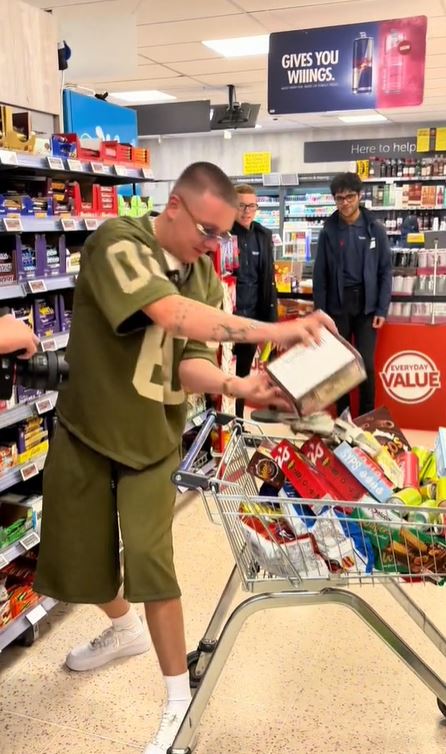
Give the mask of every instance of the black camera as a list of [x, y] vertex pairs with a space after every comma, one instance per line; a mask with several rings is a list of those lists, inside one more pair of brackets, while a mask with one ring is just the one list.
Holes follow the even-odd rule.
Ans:
[[0, 356], [0, 400], [7, 400], [11, 397], [14, 384], [29, 388], [41, 390], [57, 390], [68, 377], [69, 369], [68, 364], [65, 360], [65, 351], [57, 351], [39, 352], [27, 360], [18, 358], [21, 353], [16, 353]]

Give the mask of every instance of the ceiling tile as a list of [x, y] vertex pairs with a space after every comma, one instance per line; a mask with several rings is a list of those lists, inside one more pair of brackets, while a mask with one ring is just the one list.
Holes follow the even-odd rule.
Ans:
[[429, 17], [428, 35], [430, 38], [437, 37], [446, 37], [446, 17]]
[[210, 16], [210, 10], [212, 10], [212, 16], [234, 15], [240, 12], [229, 0], [212, 0], [212, 9], [209, 0], [193, 0], [193, 2], [185, 3], [184, 0], [169, 0], [163, 3], [154, 3], [153, 0], [141, 0], [140, 4], [137, 11], [137, 24], [148, 24], [204, 18]]
[[253, 70], [258, 71], [263, 71], [264, 79], [266, 81], [267, 69], [267, 56], [248, 56], [250, 57], [233, 59], [221, 58], [211, 59], [204, 61], [193, 61], [172, 63], [172, 68], [184, 74], [196, 76], [202, 75], [205, 68], [206, 74], [221, 73], [228, 73]]
[[[187, 88], [190, 90], [196, 89], [195, 82], [186, 77], [178, 76], [171, 78], [149, 78], [136, 80], [132, 79], [109, 81], [107, 83], [109, 90], [118, 91], [126, 91], [133, 90], [138, 91], [143, 90], [154, 89], [173, 94]], [[94, 87], [94, 83], [90, 84]], [[103, 87], [103, 83], [100, 85]]]
[[262, 26], [253, 17], [246, 14], [238, 14], [216, 18], [211, 17], [185, 21], [180, 21], [170, 25], [164, 23], [141, 25], [137, 27], [138, 35], [138, 47], [167, 44], [172, 45], [187, 42], [198, 42], [209, 39], [219, 39], [234, 36], [235, 28], [237, 36], [259, 35], [264, 32]]
[[237, 4], [244, 10], [250, 12], [277, 9], [281, 9], [293, 6], [298, 7], [313, 5], [324, 5], [333, 4], [344, 5], [349, 3], [352, 4], [359, 1], [357, 0], [292, 0], [292, 2], [288, 2], [287, 0], [237, 0]]
[[427, 39], [426, 55], [439, 55], [445, 52], [446, 46], [446, 37], [432, 37]]
[[139, 47], [138, 52], [147, 58], [160, 63], [173, 63], [179, 61], [191, 61], [214, 58], [222, 61], [221, 56], [204, 46], [201, 42], [196, 42], [181, 44], [171, 44], [149, 47]]
[[156, 64], [147, 63], [146, 59], [145, 64], [141, 64], [137, 66], [135, 73], [135, 79], [164, 78], [171, 78], [179, 74], [177, 71], [174, 71], [167, 67], [162, 65]]
[[[252, 14], [269, 32], [288, 31], [294, 29], [305, 29], [364, 22], [365, 12], [362, 0], [353, 2], [331, 3], [321, 6], [307, 0], [306, 7], [293, 4], [281, 9], [256, 12]], [[420, 14], [420, 6], [418, 0], [392, 0], [392, 16], [396, 18]], [[367, 8], [366, 15], [367, 21], [376, 21], [389, 17], [389, 3], [385, 0], [373, 0], [373, 2], [366, 2]], [[430, 0], [429, 10], [431, 15], [444, 15], [440, 0]]]
[[245, 72], [241, 71], [239, 72], [230, 73], [230, 80], [228, 80], [228, 73], [223, 73], [209, 74], [203, 73], [203, 75], [195, 77], [200, 81], [215, 85], [220, 85], [231, 84], [242, 85], [248, 88], [252, 88], [255, 84], [264, 83], [266, 93], [266, 86], [265, 75], [263, 71], [251, 71]]

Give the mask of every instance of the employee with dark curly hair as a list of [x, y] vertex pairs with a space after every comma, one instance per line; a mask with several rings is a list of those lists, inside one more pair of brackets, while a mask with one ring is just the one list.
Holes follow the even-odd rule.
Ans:
[[[375, 398], [374, 364], [377, 332], [384, 324], [391, 299], [392, 279], [392, 267], [390, 247], [384, 227], [373, 214], [360, 204], [362, 183], [358, 175], [349, 172], [336, 175], [331, 184], [331, 191], [338, 209], [329, 217], [320, 233], [314, 270], [313, 287], [315, 308], [322, 309], [334, 319], [341, 335], [349, 341], [353, 341], [363, 358], [368, 379], [360, 385], [360, 415], [373, 410]], [[337, 407], [340, 414], [349, 404], [348, 394], [339, 400]]]

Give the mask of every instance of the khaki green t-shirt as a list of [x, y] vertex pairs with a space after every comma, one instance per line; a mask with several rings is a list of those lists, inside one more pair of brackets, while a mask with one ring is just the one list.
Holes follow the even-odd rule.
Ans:
[[57, 407], [61, 422], [76, 436], [99, 453], [135, 469], [147, 467], [167, 457], [179, 444], [185, 423], [186, 405], [179, 378], [179, 365], [182, 359], [200, 358], [215, 362], [215, 350], [205, 344], [173, 337], [156, 325], [141, 311], [144, 307], [172, 294], [178, 294], [214, 306], [220, 306], [222, 295], [221, 284], [208, 257], [204, 256], [184, 271], [185, 278], [179, 290], [167, 276], [168, 266], [165, 254], [155, 238], [148, 215], [141, 218], [117, 218], [106, 222], [87, 240], [82, 256], [81, 268], [75, 292], [72, 323], [66, 356], [70, 370], [69, 380], [60, 393]]

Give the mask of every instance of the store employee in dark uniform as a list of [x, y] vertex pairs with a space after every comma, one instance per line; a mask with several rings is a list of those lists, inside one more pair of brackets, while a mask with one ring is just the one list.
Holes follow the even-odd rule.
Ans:
[[[360, 387], [360, 414], [373, 410], [375, 393], [374, 364], [377, 332], [384, 324], [391, 298], [392, 280], [392, 266], [390, 249], [385, 229], [372, 213], [360, 205], [362, 182], [355, 173], [342, 173], [335, 176], [330, 187], [338, 209], [329, 218], [320, 233], [314, 271], [313, 289], [315, 308], [324, 310], [333, 317], [341, 335], [349, 341], [353, 341], [363, 358], [368, 378]], [[349, 405], [349, 398], [346, 396], [337, 403], [339, 414]]]
[[[274, 271], [274, 251], [271, 231], [254, 220], [258, 207], [255, 189], [249, 185], [243, 184], [235, 187], [239, 197], [239, 209], [236, 221], [231, 232], [237, 236], [239, 251], [239, 268], [237, 272], [236, 305], [236, 314], [266, 322], [273, 322], [277, 320], [277, 295]], [[252, 344], [239, 343], [234, 345], [234, 353], [236, 357], [236, 375], [242, 377], [249, 375], [257, 346]], [[242, 418], [244, 410], [244, 401], [240, 399], [236, 401], [236, 415]]]

